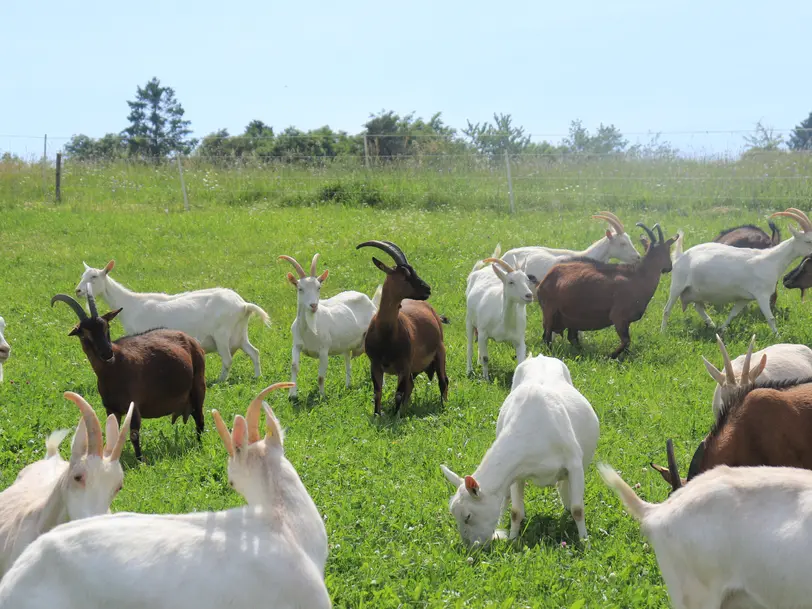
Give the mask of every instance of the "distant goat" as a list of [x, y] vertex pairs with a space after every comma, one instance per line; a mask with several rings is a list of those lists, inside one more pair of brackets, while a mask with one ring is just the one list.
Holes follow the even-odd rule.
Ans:
[[805, 256], [800, 263], [783, 277], [783, 285], [789, 289], [800, 289], [801, 297], [801, 302], [803, 302], [806, 289], [812, 287], [812, 265], [809, 260], [812, 260], [812, 256]]
[[374, 413], [380, 415], [384, 373], [398, 375], [398, 382], [395, 398], [395, 413], [409, 403], [415, 377], [423, 371], [431, 379], [437, 374], [441, 400], [447, 399], [448, 381], [446, 374], [446, 354], [443, 339], [442, 319], [426, 301], [431, 295], [431, 287], [419, 277], [400, 248], [389, 241], [365, 241], [355, 248], [372, 247], [380, 249], [390, 255], [396, 263], [396, 267], [390, 267], [373, 257], [373, 264], [387, 275], [383, 285], [379, 309], [371, 321], [365, 339], [365, 351], [370, 360], [370, 369], [374, 392]]
[[551, 344], [553, 332], [562, 333], [566, 328], [568, 338], [573, 345], [579, 345], [577, 332], [581, 330], [596, 330], [614, 326], [621, 340], [620, 346], [610, 355], [614, 359], [627, 349], [630, 343], [629, 330], [631, 323], [641, 319], [658, 285], [661, 274], [671, 271], [670, 247], [676, 239], [665, 240], [659, 224], [654, 224], [658, 237], [642, 223], [636, 223], [649, 234], [650, 242], [643, 240], [646, 251], [644, 258], [634, 265], [603, 263], [588, 259], [580, 259], [560, 263], [553, 267], [539, 285], [537, 293], [543, 315], [544, 339], [547, 344]]
[[316, 271], [319, 253], [312, 258], [309, 277], [295, 259], [289, 256], [278, 257], [292, 264], [298, 275], [298, 279], [291, 273], [287, 274], [288, 281], [297, 288], [297, 315], [291, 327], [293, 337], [291, 379], [294, 385], [290, 390], [290, 397], [296, 397], [298, 388], [297, 383], [301, 353], [319, 359], [319, 372], [318, 381], [320, 395], [325, 396], [324, 384], [328, 366], [328, 356], [342, 354], [345, 361], [345, 384], [348, 389], [351, 384], [351, 359], [363, 353], [364, 336], [380, 301], [380, 287], [372, 300], [365, 294], [355, 291], [345, 291], [327, 299], [320, 299], [320, 290], [329, 273], [327, 269], [317, 278]]
[[68, 335], [79, 337], [83, 350], [97, 377], [97, 387], [107, 414], [114, 414], [120, 418], [127, 410], [128, 403], [135, 401], [136, 406], [131, 425], [130, 436], [137, 458], [141, 460], [140, 435], [141, 419], [172, 416], [172, 424], [181, 415], [185, 424], [190, 415], [195, 419], [198, 440], [204, 429], [202, 407], [206, 392], [205, 377], [205, 354], [199, 342], [181, 331], [158, 329], [110, 341], [109, 323], [120, 313], [120, 309], [98, 316], [92, 289], [88, 285], [86, 292], [91, 315], [87, 315], [79, 303], [69, 296], [61, 294], [52, 297], [51, 304], [61, 301], [69, 305], [80, 321]]
[[270, 325], [270, 318], [263, 309], [252, 303], [248, 303], [233, 290], [222, 288], [205, 289], [169, 295], [164, 293], [138, 293], [130, 291], [110, 277], [109, 272], [115, 267], [112, 259], [103, 269], [95, 269], [85, 265], [85, 271], [75, 291], [78, 297], [86, 297], [85, 285], [90, 284], [94, 294], [107, 302], [111, 309], [123, 310], [120, 320], [127, 334], [137, 334], [160, 328], [182, 331], [199, 341], [206, 353], [217, 352], [222, 359], [222, 369], [217, 381], [222, 383], [228, 377], [234, 353], [240, 348], [252, 359], [255, 378], [261, 375], [259, 352], [249, 341], [247, 329], [251, 315], [258, 315], [266, 325]]
[[74, 435], [69, 462], [64, 461], [58, 451], [59, 445], [68, 433], [66, 429], [52, 433], [46, 441], [46, 458], [26, 466], [19, 474], [15, 483], [0, 494], [0, 579], [6, 573], [25, 548], [41, 535], [62, 523], [108, 512], [110, 504], [123, 485], [123, 472], [119, 460], [129, 429], [133, 408], [131, 404], [120, 430], [112, 414], [106, 421], [106, 444], [104, 448], [100, 422], [91, 406], [78, 394], [65, 392], [64, 397], [76, 404], [82, 415]]
[[460, 477], [444, 465], [440, 466], [446, 478], [456, 490], [449, 507], [456, 520], [461, 537], [468, 545], [485, 544], [493, 537], [509, 494], [511, 503], [511, 525], [509, 538], [517, 538], [525, 515], [524, 500], [525, 480], [540, 486], [556, 485], [563, 505], [573, 515], [581, 540], [587, 537], [584, 514], [584, 471], [592, 459], [599, 438], [599, 422], [590, 404], [573, 386], [568, 368], [561, 360], [540, 355], [534, 358], [530, 356], [515, 369], [511, 391], [500, 409], [496, 427], [496, 439], [472, 475]]
[[11, 353], [11, 349], [4, 336], [6, 325], [5, 320], [0, 316], [0, 382], [3, 382], [3, 365], [8, 359]]
[[761, 228], [751, 224], [738, 226], [721, 231], [713, 241], [719, 243], [741, 248], [766, 249], [778, 245], [781, 241], [780, 231], [774, 222], [770, 220], [768, 224], [771, 230], [771, 235], [767, 235]]

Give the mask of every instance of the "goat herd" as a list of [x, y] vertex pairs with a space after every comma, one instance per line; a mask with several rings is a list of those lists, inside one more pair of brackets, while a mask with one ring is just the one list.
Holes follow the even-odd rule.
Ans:
[[[58, 453], [64, 430], [47, 437], [45, 458], [26, 466], [0, 497], [0, 609], [138, 607], [193, 609], [258, 606], [311, 608], [332, 606], [324, 581], [328, 539], [322, 518], [294, 468], [284, 455], [282, 428], [264, 398], [278, 388], [296, 396], [301, 353], [319, 359], [318, 388], [323, 396], [329, 355], [344, 355], [347, 387], [353, 358], [365, 353], [369, 357], [375, 413], [380, 415], [384, 374], [397, 375], [394, 412], [408, 405], [416, 375], [437, 376], [442, 401], [448, 394], [443, 326], [448, 321], [427, 303], [432, 291], [392, 241], [367, 241], [357, 246], [378, 248], [392, 258], [394, 266], [372, 259], [386, 277], [372, 298], [351, 290], [323, 300], [319, 293], [329, 271], [317, 275], [317, 253], [308, 272], [291, 256], [280, 256], [297, 272], [286, 277], [297, 290], [290, 381], [269, 386], [250, 402], [245, 417], [236, 415], [231, 432], [215, 409], [211, 414], [228, 455], [228, 483], [248, 501], [245, 508], [177, 515], [107, 513], [124, 477], [119, 458], [128, 435], [139, 460], [141, 418], [193, 416], [199, 437], [204, 428], [205, 352], [217, 352], [223, 361], [219, 381], [227, 379], [235, 350], [246, 351], [260, 377], [259, 353], [248, 340], [247, 325], [253, 314], [269, 324], [267, 313], [230, 290], [219, 288], [174, 295], [132, 292], [111, 278], [112, 260], [102, 270], [86, 266], [75, 295], [87, 299], [89, 314], [74, 297], [58, 293], [51, 302], [68, 304], [79, 320], [73, 329], [94, 372], [107, 418], [104, 431], [92, 407], [78, 394], [65, 392], [81, 413], [67, 462]], [[599, 439], [599, 422], [589, 402], [574, 388], [568, 367], [559, 359], [526, 353], [526, 305], [537, 299], [542, 309], [545, 342], [566, 331], [568, 340], [578, 346], [581, 332], [614, 326], [621, 341], [612, 358], [629, 349], [631, 323], [642, 318], [663, 274], [674, 270], [662, 328], [678, 298], [685, 309], [690, 302], [708, 325], [714, 325], [703, 306], [733, 304], [722, 330], [753, 299], [775, 332], [773, 312], [776, 281], [797, 256], [805, 259], [783, 278], [785, 287], [811, 286], [812, 223], [803, 211], [792, 208], [772, 215], [790, 218], [800, 225], [785, 242], [771, 221], [772, 237], [753, 226], [738, 227], [683, 252], [683, 233], [666, 240], [659, 225], [647, 228], [642, 260], [619, 218], [607, 211], [593, 216], [610, 224], [604, 237], [582, 252], [544, 247], [522, 247], [478, 261], [467, 278], [467, 372], [472, 374], [473, 344], [476, 339], [483, 376], [488, 379], [488, 340], [513, 343], [517, 359], [511, 390], [499, 411], [495, 440], [472, 475], [459, 476], [443, 464], [442, 472], [456, 490], [449, 505], [463, 540], [472, 547], [500, 537], [517, 538], [524, 518], [524, 482], [556, 487], [583, 540], [587, 538], [584, 507], [584, 471], [591, 462]], [[652, 465], [673, 488], [664, 504], [646, 504], [609, 466], [598, 464], [601, 476], [619, 495], [651, 541], [675, 608], [738, 606], [782, 608], [808, 606], [808, 574], [812, 568], [812, 449], [812, 348], [780, 343], [753, 354], [755, 335], [746, 354], [732, 361], [717, 335], [724, 367], [703, 362], [718, 385], [712, 400], [715, 423], [694, 454], [686, 478], [681, 478], [670, 439], [667, 444], [668, 467]], [[129, 335], [111, 342], [109, 325], [117, 317]], [[0, 317], [0, 372], [10, 353]], [[496, 529], [508, 498], [511, 504], [509, 533]], [[105, 299], [112, 310], [100, 316], [95, 298]], [[265, 434], [259, 427], [264, 410]]]

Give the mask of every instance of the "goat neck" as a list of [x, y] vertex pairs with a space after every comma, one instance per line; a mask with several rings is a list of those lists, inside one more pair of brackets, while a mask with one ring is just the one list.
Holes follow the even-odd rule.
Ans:
[[105, 301], [111, 309], [123, 309], [119, 318], [126, 331], [130, 332], [128, 323], [129, 319], [133, 312], [140, 310], [140, 300], [137, 294], [131, 291], [108, 275], [101, 281], [102, 288], [95, 295]]
[[402, 301], [404, 297], [398, 293], [399, 291], [396, 279], [388, 276], [384, 282], [383, 287], [380, 304], [376, 316], [377, 323], [380, 328], [396, 332], [399, 326], [398, 317]]
[[770, 274], [776, 276], [776, 280], [795, 258], [809, 254], [808, 247], [803, 241], [799, 240], [793, 236], [788, 239], [770, 248], [758, 251], [753, 258], [757, 258], [763, 260], [770, 270]]
[[610, 246], [610, 242], [608, 238], [604, 236], [592, 244], [584, 250], [574, 253], [576, 257], [584, 257], [596, 260], [608, 260], [608, 255]]

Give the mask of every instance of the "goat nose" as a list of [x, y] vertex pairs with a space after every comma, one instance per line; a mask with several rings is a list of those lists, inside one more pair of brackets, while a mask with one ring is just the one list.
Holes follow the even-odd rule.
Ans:
[[314, 303], [310, 305], [311, 310], [314, 312], [316, 312], [318, 308], [318, 304], [316, 303]]

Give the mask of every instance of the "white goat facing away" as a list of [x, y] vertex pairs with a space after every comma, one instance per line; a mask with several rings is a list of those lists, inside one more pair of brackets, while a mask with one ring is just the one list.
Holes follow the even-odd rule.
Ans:
[[684, 311], [691, 302], [705, 323], [711, 327], [716, 327], [704, 308], [705, 304], [724, 305], [733, 302], [730, 313], [719, 330], [724, 330], [750, 301], [755, 300], [773, 332], [777, 334], [778, 330], [770, 306], [770, 298], [775, 291], [777, 280], [795, 258], [812, 254], [812, 223], [803, 211], [790, 207], [787, 211], [774, 213], [770, 217], [785, 216], [796, 221], [801, 228], [800, 232], [790, 226], [792, 237], [769, 249], [737, 248], [718, 243], [704, 243], [693, 247], [682, 253], [682, 235], [677, 241], [673, 257], [672, 279], [669, 298], [664, 309], [661, 330], [665, 331], [669, 315], [678, 298]]
[[0, 382], [3, 382], [3, 365], [8, 359], [11, 353], [11, 349], [4, 336], [6, 324], [4, 319], [0, 316]]
[[528, 355], [527, 359], [516, 367], [511, 391], [501, 407], [497, 421], [496, 438], [473, 474], [462, 478], [442, 464], [441, 468], [447, 480], [457, 489], [450, 502], [450, 510], [456, 519], [461, 537], [468, 545], [485, 544], [491, 539], [503, 537], [503, 532], [494, 533], [509, 493], [511, 504], [511, 524], [509, 538], [517, 538], [524, 515], [524, 486], [526, 479], [541, 487], [556, 485], [564, 507], [573, 515], [581, 540], [587, 537], [584, 514], [584, 471], [592, 459], [599, 438], [599, 422], [590, 404], [573, 386], [568, 367], [560, 360], [549, 357]]
[[[263, 390], [250, 404], [245, 418], [237, 414], [231, 434], [216, 410], [212, 412], [219, 433], [229, 455], [228, 482], [247, 500], [248, 506], [223, 511], [170, 515], [118, 513], [65, 524], [38, 539], [18, 560], [0, 584], [0, 608], [41, 609], [48, 606], [63, 609], [95, 609], [156, 607], [178, 609], [268, 608], [281, 609], [325, 609], [332, 606], [324, 581], [324, 567], [328, 553], [326, 532], [322, 518], [294, 468], [284, 455], [282, 430], [263, 397], [275, 389], [290, 387], [291, 383], [278, 383]], [[259, 422], [262, 409], [266, 415], [266, 436], [260, 439]]]
[[90, 283], [94, 295], [106, 301], [111, 309], [122, 309], [118, 317], [127, 334], [136, 334], [159, 328], [182, 331], [198, 340], [206, 353], [217, 352], [222, 359], [222, 370], [216, 382], [223, 382], [228, 377], [234, 353], [241, 348], [253, 361], [255, 378], [261, 375], [259, 352], [249, 341], [247, 328], [250, 317], [257, 314], [266, 325], [270, 325], [270, 318], [264, 310], [255, 304], [247, 302], [233, 290], [224, 288], [211, 288], [170, 295], [163, 293], [134, 293], [108, 276], [115, 265], [112, 259], [103, 269], [92, 268], [85, 264], [85, 270], [75, 292], [80, 297], [87, 297], [86, 285]]
[[[472, 374], [473, 345], [475, 334], [478, 342], [479, 358], [485, 380], [489, 380], [488, 365], [488, 340], [513, 343], [516, 351], [517, 365], [525, 360], [526, 350], [525, 336], [527, 323], [526, 312], [526, 305], [533, 301], [532, 284], [523, 269], [516, 270], [507, 263], [492, 256], [476, 263], [468, 277], [466, 293], [467, 373]], [[484, 266], [488, 263], [492, 263], [490, 269]]]
[[38, 537], [62, 523], [108, 512], [111, 503], [123, 484], [123, 471], [118, 460], [127, 438], [134, 405], [131, 405], [120, 431], [115, 415], [108, 417], [106, 425], [107, 442], [104, 448], [100, 423], [90, 405], [81, 396], [67, 391], [64, 396], [75, 403], [82, 414], [73, 439], [70, 462], [63, 461], [57, 449], [68, 432], [63, 430], [52, 433], [46, 441], [46, 457], [25, 467], [12, 485], [0, 494], [0, 578], [6, 573], [21, 553]]
[[345, 384], [348, 389], [351, 385], [351, 359], [364, 353], [364, 338], [371, 319], [377, 311], [381, 296], [381, 287], [377, 289], [372, 299], [358, 291], [345, 291], [327, 299], [320, 299], [320, 290], [330, 271], [326, 270], [319, 276], [315, 276], [319, 254], [315, 253], [311, 262], [310, 275], [306, 275], [302, 267], [294, 258], [284, 255], [278, 258], [288, 261], [298, 273], [298, 279], [291, 273], [287, 274], [288, 281], [297, 288], [297, 315], [291, 327], [293, 339], [291, 373], [291, 380], [294, 384], [290, 391], [290, 397], [296, 397], [298, 388], [297, 383], [301, 353], [319, 360], [318, 382], [320, 395], [325, 396], [324, 388], [329, 356], [343, 355], [345, 363]]
[[629, 513], [640, 522], [642, 531], [652, 544], [674, 609], [711, 609], [741, 607], [780, 609], [797, 609], [810, 606], [809, 575], [812, 570], [812, 554], [808, 551], [812, 540], [812, 472], [803, 469], [780, 467], [738, 467], [718, 466], [696, 477], [687, 485], [676, 491], [663, 503], [653, 504], [642, 501], [611, 467], [598, 463], [598, 469], [606, 484], [618, 494]]

